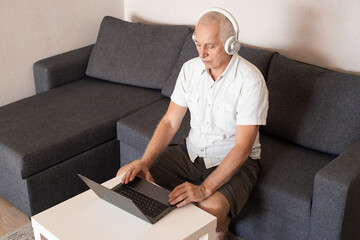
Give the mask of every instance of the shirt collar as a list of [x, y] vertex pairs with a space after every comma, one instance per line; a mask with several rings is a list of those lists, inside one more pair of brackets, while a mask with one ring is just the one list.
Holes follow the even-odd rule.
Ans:
[[[231, 79], [235, 79], [236, 70], [236, 66], [238, 65], [239, 60], [239, 56], [236, 52], [235, 54], [233, 54], [224, 72], [220, 75], [218, 79], [228, 78]], [[204, 64], [201, 62], [202, 63], [201, 74], [207, 73], [207, 69], [206, 69]]]

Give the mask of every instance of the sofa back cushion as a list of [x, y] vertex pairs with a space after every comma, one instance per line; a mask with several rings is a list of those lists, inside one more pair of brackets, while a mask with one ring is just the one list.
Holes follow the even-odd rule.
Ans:
[[198, 52], [197, 51], [194, 43], [192, 39], [192, 33], [193, 32], [189, 33], [185, 40], [183, 47], [175, 65], [169, 77], [162, 88], [162, 94], [165, 96], [170, 97], [174, 89], [176, 82], [177, 79], [181, 69], [184, 63], [189, 60], [198, 56]]
[[360, 139], [360, 76], [352, 75], [338, 72], [291, 60], [283, 56], [276, 54], [271, 61], [267, 83], [269, 94], [269, 110], [266, 127], [262, 128], [263, 132], [276, 136], [300, 145], [309, 148], [332, 154], [340, 154], [358, 140]]
[[[162, 89], [162, 94], [165, 96], [170, 97], [172, 93], [175, 86], [176, 81], [181, 69], [182, 65], [187, 61], [198, 56], [198, 51], [197, 53], [196, 47], [192, 39], [192, 32], [187, 37], [184, 44], [179, 57], [169, 77], [165, 83]], [[238, 54], [255, 65], [262, 73], [265, 79], [266, 79], [268, 71], [270, 61], [275, 52], [264, 50], [256, 49], [248, 47], [242, 47], [238, 53]]]
[[241, 56], [256, 66], [261, 72], [266, 80], [267, 79], [270, 62], [275, 53], [276, 52], [265, 50], [252, 48], [250, 47], [246, 47], [242, 46], [238, 53]]
[[111, 17], [105, 17], [102, 22], [96, 43], [90, 57], [86, 73], [88, 76], [119, 83], [149, 88], [160, 89], [170, 74], [173, 67], [177, 60], [184, 43], [185, 38], [190, 31], [189, 26], [176, 26], [154, 25], [139, 23], [132, 23]]

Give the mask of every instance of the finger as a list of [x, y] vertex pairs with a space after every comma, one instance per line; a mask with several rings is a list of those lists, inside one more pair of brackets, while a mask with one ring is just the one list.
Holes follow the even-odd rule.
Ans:
[[173, 196], [177, 196], [182, 193], [186, 191], [185, 189], [186, 185], [185, 184], [187, 183], [182, 183], [184, 184], [179, 185], [173, 189], [173, 190], [169, 195], [169, 199], [171, 199], [175, 197]]
[[170, 193], [169, 198], [169, 202], [173, 205], [181, 201], [188, 196], [188, 188], [186, 183], [185, 183], [178, 186]]
[[180, 196], [186, 193], [186, 191], [180, 190], [176, 190], [174, 193], [173, 191], [171, 196], [169, 196], [169, 202], [173, 205], [181, 200], [178, 200], [179, 196]]
[[129, 182], [129, 178], [132, 171], [132, 169], [129, 169], [124, 175], [122, 180], [122, 184], [128, 184]]
[[154, 180], [153, 179], [149, 171], [145, 171], [144, 173], [145, 177], [146, 180], [150, 182], [150, 181]]
[[130, 168], [126, 173], [124, 177], [124, 182], [122, 183], [127, 184], [130, 182], [134, 180], [132, 179], [131, 178], [135, 170], [134, 168]]
[[181, 194], [177, 196], [178, 197], [171, 199], [173, 200], [169, 200], [169, 202], [171, 205], [175, 205], [183, 201], [188, 198], [188, 196], [186, 192], [185, 192]]
[[130, 182], [133, 181], [138, 174], [139, 171], [138, 171], [135, 169], [134, 168], [130, 175], [129, 180]]
[[182, 201], [177, 204], [176, 207], [180, 207], [184, 206], [189, 203], [193, 201], [190, 199], [192, 198], [188, 197], [186, 198]]
[[154, 184], [155, 182], [155, 181], [151, 174], [150, 173], [149, 181], [153, 182]]
[[117, 172], [116, 177], [120, 175], [120, 171], [121, 167]]
[[125, 183], [127, 177], [127, 173], [126, 171], [122, 177], [121, 182], [122, 184], [126, 184]]

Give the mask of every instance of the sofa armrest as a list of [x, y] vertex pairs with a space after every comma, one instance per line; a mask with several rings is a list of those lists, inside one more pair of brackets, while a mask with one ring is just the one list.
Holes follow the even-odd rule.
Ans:
[[57, 55], [52, 57], [41, 60], [35, 63], [33, 67], [35, 81], [36, 93], [40, 93], [48, 90], [80, 79], [85, 77], [85, 73], [90, 55], [94, 46], [93, 44], [89, 46], [85, 47], [68, 52]]
[[357, 141], [354, 145], [327, 165], [316, 174], [313, 193], [313, 199], [310, 223], [310, 235], [309, 239], [360, 239], [360, 163], [360, 141]]

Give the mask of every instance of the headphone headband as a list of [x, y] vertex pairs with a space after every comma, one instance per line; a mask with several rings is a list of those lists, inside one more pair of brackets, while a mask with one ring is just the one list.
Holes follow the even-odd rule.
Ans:
[[226, 11], [225, 9], [219, 8], [212, 8], [205, 11], [197, 18], [196, 25], [202, 16], [209, 12], [217, 12], [223, 14], [232, 24], [235, 31], [236, 36], [236, 40], [240, 39], [239, 38], [239, 27], [237, 22], [230, 12]]

